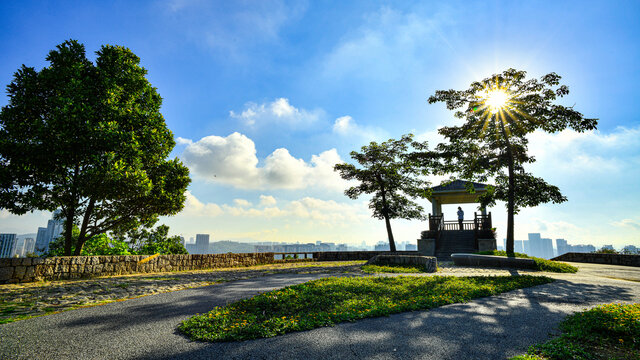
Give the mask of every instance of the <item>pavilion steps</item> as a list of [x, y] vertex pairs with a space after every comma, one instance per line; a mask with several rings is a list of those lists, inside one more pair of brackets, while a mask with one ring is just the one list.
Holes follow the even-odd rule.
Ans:
[[473, 253], [477, 251], [475, 244], [475, 236], [473, 230], [449, 230], [447, 231], [442, 231], [439, 242], [439, 246], [436, 250], [435, 255], [439, 261], [451, 261], [450, 255], [453, 253]]

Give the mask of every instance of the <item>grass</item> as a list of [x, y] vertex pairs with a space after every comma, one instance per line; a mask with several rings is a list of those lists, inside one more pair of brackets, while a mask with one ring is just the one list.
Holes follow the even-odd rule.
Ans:
[[465, 302], [475, 298], [488, 296], [516, 289], [548, 283], [554, 280], [547, 277], [535, 276], [464, 277], [440, 276], [424, 277], [406, 276], [384, 277], [325, 278], [268, 292], [224, 306], [215, 308], [208, 313], [195, 316], [182, 322], [179, 329], [193, 340], [210, 341], [233, 341], [272, 337], [290, 332], [307, 330], [365, 318], [378, 317], [402, 312], [428, 309], [454, 303]]
[[598, 306], [592, 309], [570, 315], [559, 325], [562, 332], [561, 336], [541, 344], [535, 345], [529, 348], [528, 354], [512, 358], [512, 360], [533, 359], [544, 359], [557, 360], [564, 359], [587, 360], [612, 359], [640, 359], [640, 303], [634, 304], [607, 304]]
[[[561, 262], [554, 261], [530, 256], [526, 254], [518, 253], [514, 253], [515, 257], [532, 259], [535, 261], [537, 270], [548, 272], [567, 273], [576, 273], [578, 270], [578, 268], [568, 264]], [[486, 251], [475, 253], [477, 254], [484, 255], [507, 256], [506, 251], [502, 250], [495, 250], [491, 251]]]
[[391, 264], [387, 265], [363, 265], [361, 268], [363, 272], [370, 273], [423, 273], [427, 272], [423, 266], [419, 266], [415, 265], [414, 266], [408, 265]]

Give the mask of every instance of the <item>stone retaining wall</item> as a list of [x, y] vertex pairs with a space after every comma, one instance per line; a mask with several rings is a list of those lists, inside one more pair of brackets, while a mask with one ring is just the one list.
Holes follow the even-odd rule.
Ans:
[[595, 253], [566, 253], [552, 259], [552, 260], [574, 262], [590, 263], [607, 264], [640, 267], [640, 255], [609, 254]]
[[377, 255], [419, 255], [418, 251], [400, 251], [396, 252], [384, 251], [347, 251], [343, 252], [317, 252], [313, 253], [314, 259], [318, 261], [343, 261], [364, 260], [368, 260]]
[[118, 256], [89, 256], [67, 257], [37, 258], [0, 258], [0, 284], [49, 280], [88, 278], [100, 276], [120, 275], [140, 273], [176, 271], [210, 269], [228, 267], [237, 267], [276, 263], [283, 260], [274, 260], [274, 253], [247, 253], [243, 254], [171, 255], [161, 255], [142, 263], [138, 262], [150, 256], [146, 255]]
[[[102, 276], [122, 275], [140, 273], [198, 270], [232, 267], [240, 267], [287, 262], [368, 260], [376, 255], [394, 253], [382, 251], [353, 251], [349, 252], [313, 252], [313, 259], [274, 259], [274, 253], [211, 254], [175, 255], [162, 255], [155, 257], [144, 263], [138, 263], [149, 256], [145, 255], [115, 256], [88, 256], [66, 257], [36, 258], [0, 258], [0, 284], [38, 281], [87, 278]], [[396, 254], [417, 255], [416, 251], [403, 251]]]

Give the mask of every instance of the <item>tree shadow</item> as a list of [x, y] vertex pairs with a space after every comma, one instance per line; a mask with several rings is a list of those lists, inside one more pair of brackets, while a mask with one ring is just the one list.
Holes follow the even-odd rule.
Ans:
[[474, 300], [470, 303], [450, 305], [426, 311], [408, 312], [380, 318], [370, 319], [302, 332], [293, 333], [273, 338], [240, 342], [218, 343], [191, 342], [197, 348], [184, 352], [175, 352], [168, 356], [148, 355], [139, 358], [182, 359], [215, 358], [250, 359], [280, 359], [284, 358], [327, 359], [390, 359], [420, 358], [429, 359], [500, 359], [526, 352], [528, 346], [545, 340], [549, 334], [557, 333], [557, 325], [566, 315], [600, 303], [640, 301], [637, 294], [629, 289], [608, 285], [580, 284], [558, 279], [553, 283]]

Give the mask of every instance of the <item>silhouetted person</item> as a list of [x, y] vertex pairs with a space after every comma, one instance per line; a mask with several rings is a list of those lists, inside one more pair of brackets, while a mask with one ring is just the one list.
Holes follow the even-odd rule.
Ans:
[[457, 211], [459, 226], [460, 230], [463, 230], [463, 225], [464, 213], [460, 206], [459, 208], [458, 206], [458, 211]]

